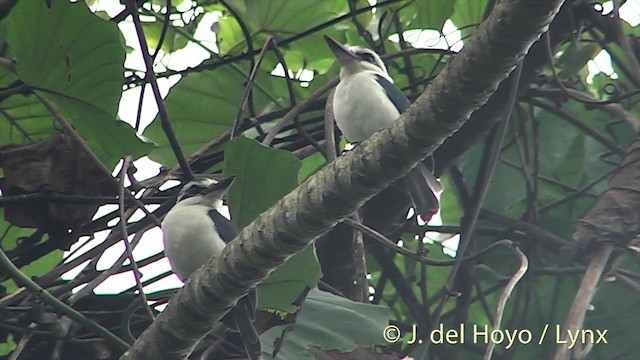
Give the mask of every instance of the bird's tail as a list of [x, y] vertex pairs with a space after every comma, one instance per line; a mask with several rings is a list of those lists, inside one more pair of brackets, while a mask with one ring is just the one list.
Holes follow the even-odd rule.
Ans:
[[441, 193], [443, 189], [441, 184], [438, 179], [434, 176], [424, 163], [421, 162], [404, 177], [405, 185], [413, 203], [415, 209], [425, 222], [428, 222], [434, 214], [438, 212], [439, 208], [439, 202], [436, 194]]
[[255, 289], [246, 296], [240, 299], [236, 305], [230, 311], [244, 345], [248, 358], [252, 360], [256, 360], [261, 359], [262, 352], [258, 334], [254, 325], [256, 306], [256, 300]]

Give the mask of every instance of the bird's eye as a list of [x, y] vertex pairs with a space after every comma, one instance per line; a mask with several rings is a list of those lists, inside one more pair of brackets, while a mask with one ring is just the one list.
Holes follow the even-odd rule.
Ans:
[[363, 60], [373, 63], [375, 63], [375, 59], [373, 55], [369, 53], [363, 53], [361, 56]]

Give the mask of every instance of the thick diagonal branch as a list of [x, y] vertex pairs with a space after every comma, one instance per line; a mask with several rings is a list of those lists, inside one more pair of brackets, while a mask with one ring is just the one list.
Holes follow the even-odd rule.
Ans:
[[186, 358], [195, 345], [232, 306], [237, 300], [287, 259], [360, 207], [363, 203], [389, 184], [405, 174], [467, 120], [472, 112], [485, 103], [501, 81], [506, 78], [524, 56], [534, 41], [545, 31], [561, 5], [561, 0], [518, 0], [501, 3], [468, 42], [462, 52], [454, 58], [427, 90], [393, 126], [378, 133], [345, 156], [340, 157], [313, 176], [242, 230], [238, 237], [227, 246], [221, 255], [194, 273], [183, 289], [177, 293], [167, 308], [139, 338], [122, 359], [169, 359]]

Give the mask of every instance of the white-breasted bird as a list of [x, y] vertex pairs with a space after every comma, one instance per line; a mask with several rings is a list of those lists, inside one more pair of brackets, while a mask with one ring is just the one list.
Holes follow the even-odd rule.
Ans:
[[[346, 140], [353, 143], [364, 141], [378, 131], [390, 125], [410, 106], [410, 102], [404, 94], [394, 84], [380, 56], [372, 50], [357, 46], [348, 47], [325, 35], [325, 39], [341, 65], [340, 76], [340, 81], [335, 90], [332, 104], [334, 116], [337, 125]], [[411, 198], [417, 213], [422, 217], [424, 221], [428, 221], [438, 210], [439, 204], [435, 193], [442, 192], [442, 186], [422, 161], [404, 177], [404, 183]]]
[[[166, 215], [162, 222], [164, 252], [170, 263], [173, 271], [184, 282], [192, 273], [211, 259], [221, 253], [226, 244], [235, 238], [238, 232], [233, 223], [221, 214], [223, 199], [233, 180], [233, 176], [219, 182], [207, 178], [191, 181], [183, 187], [177, 199], [177, 203]], [[239, 300], [223, 321], [232, 325], [240, 334], [248, 357], [253, 360], [260, 359], [261, 349], [257, 332], [254, 326], [256, 298], [255, 290]], [[231, 319], [226, 318], [231, 315]]]

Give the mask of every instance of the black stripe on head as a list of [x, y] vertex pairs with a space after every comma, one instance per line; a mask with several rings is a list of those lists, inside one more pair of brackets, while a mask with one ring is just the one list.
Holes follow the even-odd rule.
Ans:
[[178, 197], [178, 201], [179, 201], [198, 195], [204, 194], [209, 188], [213, 183], [208, 179], [204, 179], [202, 180], [192, 181], [188, 183], [182, 188]]
[[386, 68], [380, 57], [373, 51], [369, 49], [360, 47], [353, 46], [351, 49], [357, 57], [364, 61], [368, 62], [378, 67], [386, 72]]

